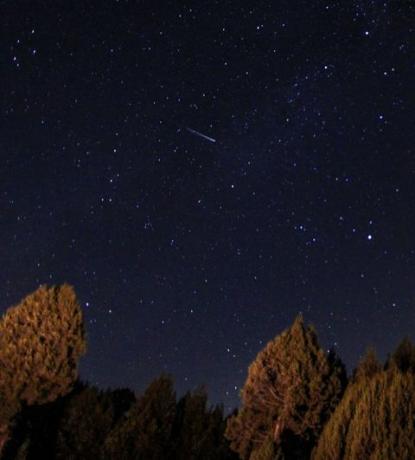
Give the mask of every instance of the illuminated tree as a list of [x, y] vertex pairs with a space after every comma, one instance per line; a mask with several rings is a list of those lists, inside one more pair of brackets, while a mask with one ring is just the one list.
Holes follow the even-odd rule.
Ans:
[[411, 459], [415, 457], [415, 348], [408, 339], [404, 339], [388, 360], [385, 371], [377, 360], [373, 351], [369, 350], [359, 364], [355, 372], [354, 378], [347, 389], [343, 398], [321, 434], [318, 444], [312, 455], [313, 460], [394, 459]]
[[403, 373], [395, 369], [391, 369], [376, 374], [371, 377], [361, 379], [349, 387], [343, 399], [327, 424], [319, 440], [318, 445], [312, 456], [313, 460], [395, 459], [415, 459], [415, 376], [411, 373]]
[[4, 435], [11, 419], [18, 411], [23, 403], [29, 405], [49, 402], [67, 393], [72, 387], [78, 376], [78, 362], [86, 347], [81, 310], [72, 287], [66, 284], [56, 287], [41, 286], [33, 293], [29, 295], [18, 305], [9, 309], [1, 319], [0, 325], [0, 424]]
[[282, 455], [281, 449], [277, 449], [273, 440], [272, 435], [269, 435], [264, 441], [259, 448], [255, 449], [250, 455], [249, 460], [283, 460], [284, 458], [283, 453]]
[[345, 382], [345, 368], [333, 354], [327, 354], [319, 345], [315, 331], [311, 326], [305, 327], [300, 315], [291, 327], [266, 345], [249, 368], [248, 377], [241, 393], [242, 407], [237, 415], [229, 419], [225, 435], [230, 440], [232, 449], [239, 453], [242, 459], [249, 459], [251, 454], [262, 447], [264, 442], [269, 442], [270, 436], [275, 446], [283, 453], [291, 452], [294, 458], [307, 457], [324, 424], [336, 406], [344, 390]]
[[363, 356], [353, 374], [353, 382], [356, 382], [362, 379], [370, 378], [382, 371], [382, 364], [378, 361], [375, 350], [373, 348], [369, 348], [366, 352], [364, 356]]

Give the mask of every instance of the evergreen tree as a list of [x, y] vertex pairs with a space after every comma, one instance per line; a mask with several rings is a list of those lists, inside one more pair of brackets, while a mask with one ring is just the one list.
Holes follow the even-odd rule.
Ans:
[[358, 381], [362, 379], [369, 378], [369, 379], [378, 373], [382, 371], [382, 365], [377, 358], [374, 348], [370, 347], [360, 361], [358, 365], [353, 374], [353, 380], [354, 382]]
[[[86, 348], [81, 310], [72, 287], [68, 285], [49, 288], [43, 285], [33, 293], [29, 295], [18, 305], [9, 309], [1, 319], [0, 326], [0, 425], [4, 441], [7, 436], [9, 422], [19, 410], [22, 404], [43, 404], [54, 400], [70, 391], [78, 375], [78, 361]], [[0, 442], [0, 449], [4, 443]]]
[[171, 436], [176, 410], [176, 399], [171, 378], [166, 376], [161, 376], [150, 384], [144, 394], [131, 408], [115, 427], [107, 438], [102, 452], [103, 458], [111, 458], [123, 460], [133, 459], [138, 460], [158, 460], [168, 458], [171, 446]]
[[265, 440], [270, 436], [273, 442], [288, 459], [292, 451], [292, 458], [306, 458], [315, 441], [320, 433], [324, 424], [336, 406], [343, 392], [346, 380], [344, 367], [334, 355], [325, 353], [319, 345], [315, 331], [312, 327], [305, 327], [301, 316], [298, 316], [292, 326], [267, 344], [250, 366], [247, 379], [241, 393], [242, 405], [240, 412], [229, 420], [225, 436], [231, 441], [231, 448], [238, 452], [242, 459], [248, 459], [251, 453], [262, 446]]
[[370, 377], [360, 379], [350, 386], [341, 402], [327, 424], [312, 455], [313, 460], [376, 460], [380, 459], [411, 460], [415, 458], [415, 376], [411, 373], [402, 373], [399, 369], [395, 368], [379, 372]]
[[122, 389], [111, 391], [101, 391], [94, 387], [90, 387], [82, 383], [78, 382], [70, 393], [50, 403], [39, 405], [26, 406], [17, 416], [11, 440], [7, 444], [3, 453], [2, 460], [14, 459], [18, 458], [30, 460], [65, 459], [85, 459], [89, 458], [100, 459], [102, 445], [112, 429], [120, 418], [129, 408], [135, 400], [135, 396], [130, 390]]
[[396, 367], [402, 372], [410, 372], [415, 373], [415, 347], [412, 343], [408, 338], [404, 338], [397, 347], [390, 358], [387, 360], [386, 368]]
[[195, 391], [186, 393], [178, 402], [177, 407], [172, 439], [173, 452], [170, 458], [176, 460], [223, 460], [232, 458], [233, 456], [223, 435], [226, 423], [223, 416], [223, 409], [220, 405], [209, 409], [207, 406], [207, 396], [206, 392], [202, 387]]
[[24, 405], [21, 410], [14, 419], [13, 428], [11, 439], [6, 445], [1, 460], [13, 460], [17, 458], [29, 460], [36, 460], [41, 457], [44, 460], [56, 460], [56, 448], [57, 430], [62, 418], [65, 407], [74, 394], [77, 394], [83, 386], [76, 384], [75, 389], [63, 397], [59, 397], [54, 401], [49, 403], [38, 405]]
[[210, 422], [208, 430], [210, 434], [210, 443], [211, 447], [210, 452], [210, 456], [206, 456], [206, 460], [238, 460], [238, 455], [230, 449], [229, 442], [225, 437], [224, 434], [227, 424], [227, 419], [224, 417], [223, 406], [217, 406], [212, 410], [210, 412]]
[[173, 431], [174, 458], [178, 460], [185, 459], [192, 460], [198, 457], [201, 453], [203, 447], [208, 421], [206, 410], [207, 397], [204, 389], [200, 388], [193, 393], [189, 392], [178, 401], [175, 420]]
[[250, 456], [248, 460], [283, 460], [284, 458], [283, 454], [282, 454], [281, 450], [276, 447], [271, 435], [269, 435], [260, 446], [253, 451]]
[[58, 428], [56, 454], [56, 459], [65, 459], [69, 458], [78, 459], [87, 459], [85, 458], [97, 459], [101, 458], [101, 449], [103, 444], [119, 418], [123, 414], [122, 410], [126, 411], [135, 399], [133, 394], [129, 391], [116, 390], [117, 392], [107, 391], [103, 392], [94, 387], [85, 387], [82, 391], [72, 397], [65, 406]]

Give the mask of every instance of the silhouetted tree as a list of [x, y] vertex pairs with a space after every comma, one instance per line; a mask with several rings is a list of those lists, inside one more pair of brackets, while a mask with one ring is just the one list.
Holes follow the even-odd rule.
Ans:
[[415, 373], [415, 347], [412, 343], [408, 338], [404, 338], [399, 344], [388, 360], [387, 359], [386, 368], [396, 367], [402, 372], [410, 372]]
[[11, 439], [6, 445], [1, 460], [13, 460], [17, 458], [29, 460], [35, 460], [39, 458], [43, 460], [55, 460], [56, 456], [56, 444], [57, 432], [65, 407], [70, 399], [85, 387], [78, 383], [72, 391], [63, 397], [58, 398], [52, 402], [39, 405], [28, 405], [24, 404], [21, 410], [14, 419], [13, 428]]
[[9, 309], [0, 321], [0, 429], [3, 435], [0, 450], [7, 436], [8, 427], [11, 420], [24, 404], [30, 405], [47, 403], [69, 392], [78, 376], [78, 361], [86, 348], [81, 310], [72, 287], [68, 285], [49, 288], [43, 285], [33, 293], [29, 295], [18, 305]]
[[252, 452], [262, 448], [264, 442], [268, 442], [270, 435], [273, 442], [287, 458], [306, 458], [326, 421], [338, 403], [344, 390], [346, 380], [344, 367], [334, 354], [327, 354], [319, 345], [315, 331], [311, 326], [305, 327], [301, 316], [298, 316], [291, 327], [271, 341], [267, 345], [258, 355], [249, 368], [248, 377], [241, 393], [242, 405], [240, 412], [228, 421], [226, 436], [231, 442], [231, 448], [238, 452], [242, 459], [248, 459]]
[[171, 378], [167, 376], [161, 376], [150, 384], [143, 396], [139, 398], [110, 434], [105, 443], [103, 450], [103, 458], [147, 460], [156, 460], [168, 458], [171, 445], [171, 436], [176, 410], [176, 399]]
[[94, 387], [90, 387], [78, 381], [73, 391], [51, 403], [39, 405], [27, 406], [18, 414], [12, 436], [12, 440], [8, 442], [2, 460], [20, 458], [29, 460], [66, 459], [81, 459], [92, 458], [99, 460], [103, 443], [119, 419], [135, 401], [135, 395], [129, 390], [123, 389], [112, 391], [101, 391]]
[[172, 437], [173, 455], [169, 458], [176, 460], [220, 460], [229, 459], [233, 457], [227, 442], [224, 437], [225, 423], [222, 406], [218, 406], [211, 408], [207, 408], [207, 396], [206, 392], [202, 387], [192, 392], [187, 393], [178, 401]]
[[116, 393], [109, 391], [103, 392], [94, 387], [87, 387], [82, 391], [75, 395], [68, 401], [62, 415], [58, 429], [56, 459], [63, 459], [71, 458], [76, 459], [100, 459], [102, 446], [113, 428], [118, 419], [122, 414], [122, 405], [124, 405], [124, 411], [128, 409], [135, 399], [132, 393], [128, 391], [122, 394], [120, 389]]

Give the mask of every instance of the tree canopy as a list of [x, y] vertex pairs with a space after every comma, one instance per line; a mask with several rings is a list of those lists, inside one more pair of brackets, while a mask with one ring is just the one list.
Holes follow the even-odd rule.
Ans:
[[242, 407], [238, 414], [229, 420], [225, 436], [231, 441], [231, 448], [238, 452], [242, 459], [248, 459], [255, 450], [260, 449], [263, 443], [271, 436], [274, 444], [284, 451], [298, 450], [296, 455], [305, 456], [320, 433], [324, 424], [342, 396], [346, 380], [344, 367], [334, 354], [325, 352], [319, 345], [314, 328], [310, 326], [306, 327], [301, 316], [298, 316], [292, 326], [267, 344], [249, 367], [247, 379], [241, 393]]
[[202, 386], [187, 392], [177, 400], [172, 378], [166, 375], [155, 378], [140, 397], [128, 389], [102, 390], [78, 381], [78, 361], [87, 348], [81, 310], [72, 286], [64, 285], [56, 287], [42, 286], [4, 314], [0, 321], [0, 452], [2, 460], [15, 459], [20, 460], [74, 458], [156, 460], [234, 460], [237, 454], [241, 460], [376, 460], [381, 459], [412, 460], [415, 456], [415, 345], [406, 337], [382, 365], [371, 347], [360, 360], [348, 384], [344, 366], [335, 353], [322, 350], [313, 327], [305, 325], [302, 317], [298, 316], [292, 325], [268, 343], [259, 353], [248, 369], [248, 375], [241, 392], [241, 407], [226, 419], [222, 406], [209, 406], [207, 391]]
[[410, 373], [403, 373], [395, 369], [391, 369], [377, 373], [370, 377], [362, 378], [350, 386], [341, 402], [325, 428], [313, 453], [312, 460], [345, 460], [366, 459], [371, 460], [384, 459], [409, 460], [415, 458], [415, 376]]
[[69, 392], [78, 376], [78, 361], [85, 351], [86, 347], [82, 313], [73, 288], [65, 284], [55, 287], [41, 286], [34, 292], [23, 299], [18, 305], [7, 310], [0, 322], [0, 423], [4, 431], [12, 417], [18, 412], [22, 404], [40, 404], [52, 401]]

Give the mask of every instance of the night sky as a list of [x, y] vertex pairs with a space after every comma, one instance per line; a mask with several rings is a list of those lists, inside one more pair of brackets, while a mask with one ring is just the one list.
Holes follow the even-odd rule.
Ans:
[[130, 387], [139, 391], [163, 371], [174, 375], [178, 392], [206, 383], [212, 402], [223, 402], [227, 408], [235, 406], [250, 363], [264, 344], [288, 326], [299, 312], [315, 325], [324, 348], [334, 347], [351, 370], [368, 345], [374, 345], [382, 358], [406, 335], [415, 340], [415, 4], [411, 0], [369, 1], [87, 1], [0, 1], [0, 306], [2, 312], [40, 284], [68, 282], [75, 286], [85, 315], [89, 347], [81, 366], [81, 377], [101, 387]]

